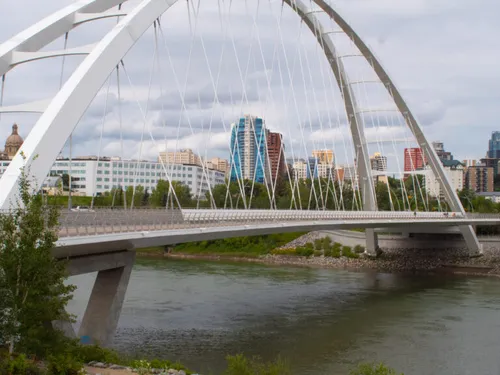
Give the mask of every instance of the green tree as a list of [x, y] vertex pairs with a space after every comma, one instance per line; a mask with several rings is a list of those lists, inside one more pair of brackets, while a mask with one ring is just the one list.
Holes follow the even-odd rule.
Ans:
[[18, 202], [8, 211], [0, 216], [0, 344], [8, 345], [11, 355], [15, 350], [44, 357], [62, 337], [62, 333], [53, 329], [50, 322], [57, 320], [71, 320], [65, 308], [75, 287], [64, 284], [66, 273], [65, 264], [54, 259], [51, 253], [57, 239], [58, 215], [57, 208], [44, 204], [41, 194], [35, 192], [35, 188], [29, 178], [29, 173], [23, 169], [20, 176]]
[[69, 189], [69, 174], [64, 174], [62, 175], [63, 189], [64, 191], [68, 191]]
[[148, 206], [149, 204], [150, 195], [147, 188], [146, 188], [142, 197], [141, 206]]
[[[144, 191], [144, 187], [141, 185], [137, 185], [135, 188], [132, 186], [127, 187], [125, 194], [127, 201], [127, 207], [137, 207], [141, 206], [143, 201], [143, 197], [145, 193]], [[132, 197], [133, 199], [133, 205], [132, 202]]]
[[157, 183], [156, 187], [153, 191], [150, 198], [150, 204], [154, 207], [165, 207], [168, 194], [170, 186], [168, 181], [167, 181], [160, 179]]

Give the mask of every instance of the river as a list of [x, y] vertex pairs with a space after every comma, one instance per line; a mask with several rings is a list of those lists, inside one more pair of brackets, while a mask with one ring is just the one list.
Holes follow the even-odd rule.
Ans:
[[[296, 375], [345, 374], [358, 362], [383, 361], [408, 375], [491, 375], [500, 373], [500, 280], [495, 278], [478, 278], [438, 275], [402, 275], [309, 268], [277, 267], [245, 263], [226, 263], [185, 260], [140, 259], [134, 268], [115, 339], [115, 348], [124, 353], [177, 360], [204, 374], [221, 374], [227, 354], [244, 353], [251, 356], [257, 355], [266, 360], [280, 356], [289, 359]], [[78, 288], [68, 310], [80, 316], [86, 304], [95, 275], [84, 275], [70, 279]]]

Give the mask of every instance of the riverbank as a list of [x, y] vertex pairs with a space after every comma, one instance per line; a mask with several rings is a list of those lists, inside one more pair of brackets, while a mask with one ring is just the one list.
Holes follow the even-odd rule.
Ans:
[[352, 270], [372, 270], [380, 272], [433, 272], [485, 276], [493, 276], [500, 277], [500, 258], [482, 257], [472, 258], [447, 254], [441, 254], [433, 256], [427, 254], [408, 254], [392, 252], [383, 254], [380, 258], [374, 259], [361, 257], [357, 259], [342, 257], [338, 258], [319, 256], [305, 257], [301, 256], [275, 255], [271, 254], [259, 257], [243, 257], [239, 256], [173, 253], [155, 256], [150, 253], [147, 257], [182, 259], [190, 259], [214, 261], [245, 262], [273, 265], [311, 267]]
[[[421, 249], [393, 249], [385, 251], [379, 258], [371, 258], [355, 252], [350, 247], [341, 247], [348, 252], [347, 256], [326, 251], [311, 250], [311, 256], [301, 256], [297, 254], [296, 249], [302, 249], [301, 246], [292, 246], [297, 243], [302, 245], [303, 241], [296, 239], [294, 243], [285, 245], [277, 249], [269, 249], [266, 254], [247, 253], [239, 251], [230, 252], [226, 251], [221, 253], [201, 251], [197, 253], [192, 248], [190, 252], [177, 251], [164, 252], [162, 248], [151, 248], [144, 251], [138, 250], [138, 257], [153, 258], [191, 259], [214, 261], [247, 262], [283, 266], [317, 267], [324, 268], [352, 270], [372, 270], [380, 272], [433, 272], [459, 274], [487, 276], [500, 276], [500, 249], [488, 248], [481, 257], [469, 257], [465, 252], [454, 249], [425, 250]], [[327, 256], [323, 254], [330, 254], [333, 256]]]

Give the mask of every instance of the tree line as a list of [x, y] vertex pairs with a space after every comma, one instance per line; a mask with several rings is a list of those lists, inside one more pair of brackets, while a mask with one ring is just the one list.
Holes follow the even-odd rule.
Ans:
[[[246, 180], [239, 182], [234, 181], [214, 186], [200, 198], [193, 196], [188, 186], [176, 181], [159, 180], [155, 188], [150, 191], [140, 185], [123, 189], [119, 187], [94, 197], [72, 196], [73, 206], [115, 207], [120, 208], [145, 207], [219, 208], [238, 209], [304, 209], [313, 210], [317, 209], [338, 210], [363, 210], [361, 191], [348, 180], [342, 183], [323, 178], [292, 181], [278, 180], [273, 190], [269, 185]], [[450, 211], [449, 206], [445, 200], [427, 193], [425, 187], [424, 176], [418, 175], [404, 179], [389, 177], [387, 182], [376, 182], [375, 192], [378, 210], [385, 211]], [[463, 189], [458, 195], [466, 212], [491, 213], [500, 212], [500, 205], [488, 199], [476, 195], [474, 191]], [[63, 206], [67, 204], [68, 196], [52, 196], [48, 198], [50, 204]]]

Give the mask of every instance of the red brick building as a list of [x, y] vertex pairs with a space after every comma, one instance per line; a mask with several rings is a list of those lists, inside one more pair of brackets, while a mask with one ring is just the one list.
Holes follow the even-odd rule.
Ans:
[[283, 177], [286, 170], [285, 168], [285, 164], [284, 145], [282, 140], [282, 136], [280, 133], [272, 132], [268, 132], [267, 137], [267, 147], [268, 159], [270, 168], [271, 176], [273, 183], [279, 178]]
[[404, 148], [404, 172], [410, 172], [424, 169], [426, 162], [425, 157], [421, 148]]

